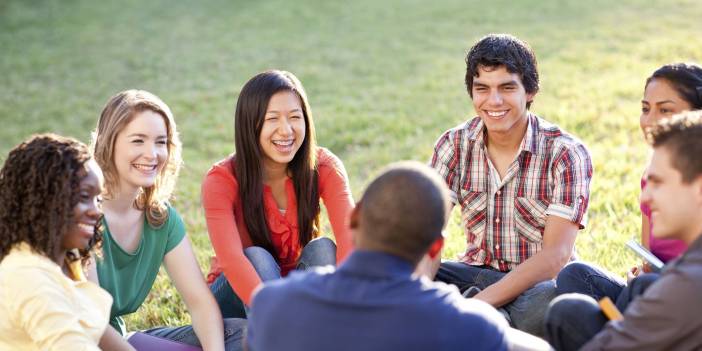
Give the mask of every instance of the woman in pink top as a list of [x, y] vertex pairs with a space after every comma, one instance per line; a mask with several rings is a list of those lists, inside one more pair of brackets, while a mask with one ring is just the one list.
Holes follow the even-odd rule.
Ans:
[[[353, 203], [345, 170], [340, 160], [328, 150], [316, 146], [313, 119], [305, 91], [297, 78], [289, 72], [273, 70], [261, 73], [250, 79], [242, 89], [237, 102], [235, 117], [235, 143], [236, 153], [215, 164], [205, 177], [202, 187], [202, 199], [209, 235], [216, 255], [208, 279], [224, 317], [245, 317], [244, 305], [248, 306], [253, 291], [263, 281], [279, 278], [294, 269], [303, 269], [313, 266], [333, 265], [343, 259], [351, 249], [350, 229], [347, 222]], [[336, 242], [320, 237], [320, 199], [324, 202]]]
[[[655, 71], [646, 81], [640, 120], [640, 125], [643, 132], [662, 119], [667, 118], [684, 111], [702, 109], [702, 67], [694, 64], [677, 63], [663, 66]], [[557, 294], [574, 293], [586, 294], [597, 300], [607, 296], [614, 301], [619, 309], [623, 311], [632, 299], [640, 294], [657, 279], [658, 274], [640, 274], [648, 270], [645, 265], [643, 270], [636, 267], [629, 272], [627, 281], [598, 267], [582, 262], [572, 262], [564, 267], [557, 277]], [[647, 205], [641, 204], [642, 218], [642, 243], [664, 262], [674, 259], [686, 250], [686, 246], [682, 241], [658, 239], [651, 236], [650, 210]], [[643, 189], [645, 182], [643, 178], [641, 184]]]
[[[660, 120], [684, 111], [702, 109], [702, 68], [694, 64], [677, 63], [663, 66], [654, 72], [647, 80], [641, 109], [640, 126], [643, 132]], [[641, 204], [642, 218], [642, 243], [664, 262], [676, 258], [686, 250], [686, 245], [680, 240], [656, 239], [651, 231], [650, 210], [647, 205]], [[645, 181], [642, 177], [641, 184], [642, 190], [645, 185]]]

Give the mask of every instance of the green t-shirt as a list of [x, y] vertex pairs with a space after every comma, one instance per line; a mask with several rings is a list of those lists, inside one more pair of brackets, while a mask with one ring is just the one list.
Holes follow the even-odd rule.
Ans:
[[118, 331], [124, 335], [126, 331], [126, 327], [121, 316], [135, 312], [141, 305], [150, 291], [166, 254], [180, 243], [185, 236], [185, 229], [183, 221], [174, 208], [168, 206], [168, 220], [159, 228], [153, 228], [144, 218], [143, 231], [139, 245], [134, 253], [129, 253], [123, 250], [111, 237], [107, 223], [103, 221], [105, 230], [102, 249], [103, 253], [102, 259], [97, 258], [97, 269], [100, 286], [111, 294], [114, 300], [110, 315], [110, 324]]

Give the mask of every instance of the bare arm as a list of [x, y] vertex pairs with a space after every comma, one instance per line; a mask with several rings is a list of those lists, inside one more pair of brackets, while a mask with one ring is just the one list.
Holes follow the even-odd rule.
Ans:
[[206, 284], [201, 271], [194, 256], [191, 245], [186, 236], [177, 246], [167, 253], [164, 259], [164, 265], [177, 290], [181, 294], [192, 319], [194, 330], [202, 346], [204, 351], [219, 350], [224, 350], [223, 320], [218, 306], [212, 294]]
[[108, 325], [105, 331], [99, 341], [99, 346], [101, 350], [108, 351], [136, 351], [122, 336], [121, 334], [110, 325]]
[[519, 265], [500, 280], [479, 293], [475, 297], [497, 307], [507, 304], [513, 300], [522, 293], [536, 284], [543, 281], [555, 278], [560, 271], [570, 258], [573, 251], [578, 225], [566, 219], [555, 216], [548, 216], [543, 236], [543, 243], [542, 250]]

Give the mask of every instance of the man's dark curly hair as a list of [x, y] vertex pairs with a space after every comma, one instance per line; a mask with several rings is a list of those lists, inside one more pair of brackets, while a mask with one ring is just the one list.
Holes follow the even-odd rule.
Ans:
[[[539, 89], [539, 77], [537, 67], [537, 60], [532, 50], [528, 44], [513, 36], [506, 34], [490, 34], [480, 39], [469, 51], [465, 59], [467, 67], [466, 71], [465, 80], [466, 85], [469, 95], [473, 97], [472, 93], [473, 79], [478, 76], [480, 68], [490, 71], [498, 68], [503, 65], [508, 72], [518, 74], [527, 94], [535, 94]], [[531, 100], [527, 104], [528, 109], [531, 105]]]
[[[17, 243], [25, 242], [36, 252], [53, 259], [55, 254], [61, 250], [62, 239], [74, 221], [74, 208], [80, 200], [79, 182], [87, 175], [86, 163], [92, 158], [86, 145], [74, 139], [51, 134], [34, 135], [11, 150], [0, 172], [0, 261], [4, 258]], [[79, 255], [68, 255], [69, 261], [81, 260], [84, 265], [88, 262], [91, 250], [99, 247], [102, 241], [102, 232], [97, 226], [88, 248], [79, 250]]]

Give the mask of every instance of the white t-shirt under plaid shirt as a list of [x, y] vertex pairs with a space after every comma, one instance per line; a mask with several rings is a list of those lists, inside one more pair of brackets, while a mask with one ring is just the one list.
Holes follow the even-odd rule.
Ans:
[[589, 153], [581, 142], [550, 123], [529, 113], [527, 130], [520, 146], [520, 151], [502, 179], [488, 158], [484, 138], [484, 125], [478, 116], [444, 133], [437, 141], [430, 164], [445, 180], [451, 192], [453, 202], [461, 206], [463, 227], [467, 237], [467, 249], [461, 260], [469, 265], [488, 265], [502, 271], [509, 271], [542, 249], [546, 217], [552, 215], [570, 220], [582, 229], [586, 223], [586, 212], [589, 200], [589, 186], [593, 171]]

